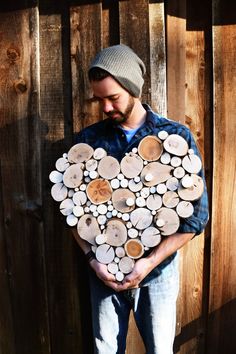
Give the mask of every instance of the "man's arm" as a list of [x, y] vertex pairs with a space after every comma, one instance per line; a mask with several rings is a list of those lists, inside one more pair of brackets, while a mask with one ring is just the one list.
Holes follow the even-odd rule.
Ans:
[[142, 280], [158, 265], [168, 257], [174, 253], [179, 249], [184, 246], [187, 242], [193, 238], [194, 233], [177, 233], [170, 236], [164, 237], [161, 243], [153, 249], [153, 251], [147, 257], [137, 260], [133, 269], [131, 273], [126, 276], [123, 281], [120, 285], [117, 290], [120, 291], [125, 290], [131, 288], [137, 288]]
[[[89, 260], [89, 264], [91, 267], [95, 272], [98, 278], [102, 280], [104, 284], [112, 288], [117, 291], [118, 291], [119, 284], [117, 282], [115, 276], [108, 272], [106, 264], [102, 264], [95, 259], [96, 258], [92, 258], [90, 259]], [[76, 229], [77, 228], [72, 228], [72, 233], [76, 241], [86, 256], [90, 250], [91, 252], [91, 247], [89, 243], [82, 239], [80, 237]]]

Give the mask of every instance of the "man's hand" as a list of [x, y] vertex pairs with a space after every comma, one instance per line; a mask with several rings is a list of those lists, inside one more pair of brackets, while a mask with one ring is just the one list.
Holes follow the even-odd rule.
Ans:
[[149, 259], [147, 258], [142, 258], [138, 260], [137, 260], [132, 271], [132, 272], [127, 275], [119, 286], [117, 291], [120, 291], [132, 288], [138, 288], [140, 283], [153, 268]]
[[117, 281], [114, 275], [109, 272], [108, 273], [107, 267], [108, 266], [99, 262], [95, 259], [93, 259], [90, 261], [90, 265], [91, 267], [95, 272], [98, 278], [103, 281], [104, 284], [110, 287], [116, 291], [119, 291], [119, 287], [120, 285]]

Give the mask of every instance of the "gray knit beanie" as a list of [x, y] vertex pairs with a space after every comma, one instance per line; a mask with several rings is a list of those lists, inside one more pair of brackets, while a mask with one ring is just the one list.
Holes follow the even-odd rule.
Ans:
[[143, 76], [146, 70], [143, 62], [135, 53], [132, 49], [125, 45], [115, 45], [104, 49], [97, 54], [89, 67], [89, 71], [93, 68], [97, 67], [102, 69], [108, 72], [114, 79], [120, 83], [122, 87], [126, 89], [132, 96], [137, 97], [141, 97], [143, 82], [144, 84]]

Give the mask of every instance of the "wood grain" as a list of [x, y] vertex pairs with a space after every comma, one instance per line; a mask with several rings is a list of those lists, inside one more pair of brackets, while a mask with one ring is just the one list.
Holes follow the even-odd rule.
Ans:
[[153, 2], [149, 4], [149, 25], [150, 47], [150, 60], [151, 82], [151, 101], [150, 103], [153, 109], [160, 114], [166, 116], [167, 112], [167, 97], [166, 66], [166, 62], [165, 23], [165, 17], [164, 2]]
[[71, 233], [66, 230], [48, 195], [48, 172], [60, 153], [67, 151], [72, 144], [72, 126], [70, 101], [71, 97], [68, 90], [71, 86], [70, 71], [68, 67], [70, 63], [69, 42], [70, 29], [69, 24], [69, 13], [66, 3], [54, 1], [50, 2], [40, 1], [40, 70], [41, 102], [41, 119], [44, 125], [42, 140], [43, 179], [44, 227], [47, 278], [48, 284], [48, 313], [50, 317], [50, 343], [52, 352], [78, 353], [83, 351], [83, 345], [81, 324], [83, 313], [80, 306], [80, 302], [84, 292], [79, 292], [79, 281], [86, 290], [86, 282], [82, 275], [78, 278], [76, 271], [81, 265]]
[[[42, 206], [41, 179], [41, 153], [39, 107], [39, 61], [38, 12], [36, 7], [3, 13], [0, 13], [0, 31], [1, 35], [0, 48], [0, 90], [1, 113], [0, 118], [1, 184], [0, 188], [1, 192], [1, 216], [1, 257], [4, 246], [5, 257], [1, 258], [1, 275], [0, 280], [1, 294], [0, 298], [1, 312], [0, 329], [1, 333], [0, 352], [7, 353], [12, 353], [19, 350], [23, 353], [33, 352], [37, 354], [50, 352], [49, 323], [47, 311], [47, 289], [45, 271], [45, 261], [41, 206]], [[37, 322], [37, 326], [31, 324]]]
[[[214, 161], [213, 159], [214, 172], [212, 206], [212, 241], [210, 291], [209, 314], [210, 318], [207, 342], [207, 353], [220, 353], [224, 351], [230, 354], [236, 352], [235, 335], [236, 326], [235, 315], [236, 281], [235, 277], [236, 267], [236, 242], [235, 238], [236, 226], [236, 214], [235, 210], [236, 194], [235, 174], [236, 170], [235, 155], [236, 144], [235, 140], [236, 128], [235, 120], [236, 104], [236, 56], [235, 54], [236, 42], [235, 38], [236, 28], [235, 22], [231, 22], [230, 14], [235, 13], [236, 9], [235, 4], [226, 3], [220, 0], [213, 3], [213, 45], [214, 109]], [[227, 183], [220, 183], [223, 181], [227, 181]]]
[[167, 3], [167, 31], [166, 35], [167, 41], [167, 84], [168, 88], [167, 95], [167, 101], [168, 117], [177, 121], [184, 123], [185, 118], [185, 82], [186, 50], [186, 0], [169, 0]]
[[74, 131], [78, 131], [102, 118], [102, 114], [97, 103], [88, 101], [88, 99], [92, 97], [92, 93], [87, 75], [89, 65], [96, 53], [102, 49], [102, 30], [101, 26], [102, 20], [102, 7], [101, 3], [93, 3], [91, 4], [85, 4], [78, 6], [73, 6], [70, 8], [71, 42], [71, 67], [73, 110], [73, 127]]
[[119, 2], [119, 12], [120, 34], [120, 42], [129, 46], [138, 54], [143, 61], [146, 67], [145, 82], [143, 87], [143, 91], [142, 98], [144, 102], [150, 103], [150, 63], [149, 40], [149, 7], [148, 5], [149, 1], [145, 0], [125, 0]]

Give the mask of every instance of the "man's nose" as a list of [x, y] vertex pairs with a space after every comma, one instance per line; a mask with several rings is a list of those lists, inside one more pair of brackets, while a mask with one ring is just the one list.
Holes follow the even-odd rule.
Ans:
[[103, 112], [106, 113], [107, 113], [113, 110], [113, 108], [112, 104], [109, 100], [105, 100], [103, 103]]

